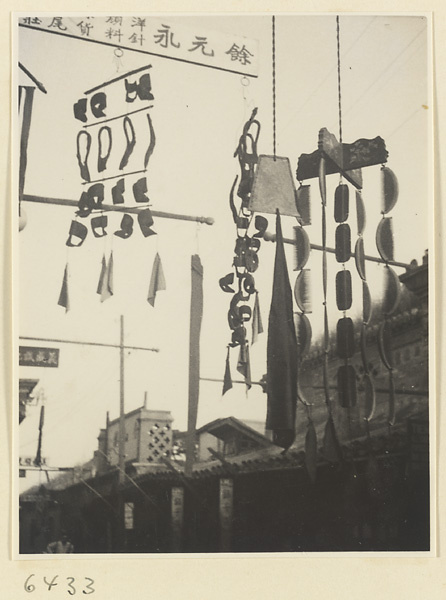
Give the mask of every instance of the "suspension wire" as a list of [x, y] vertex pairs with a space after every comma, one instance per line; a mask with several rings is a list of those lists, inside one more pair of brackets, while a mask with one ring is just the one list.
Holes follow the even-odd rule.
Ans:
[[338, 83], [338, 99], [339, 121], [339, 141], [342, 145], [342, 115], [341, 92], [341, 79], [340, 44], [340, 33], [339, 18], [338, 14], [336, 18], [337, 32], [337, 61]]
[[275, 44], [275, 14], [272, 17], [272, 90], [273, 112], [273, 152], [274, 162], [276, 159], [276, 67]]

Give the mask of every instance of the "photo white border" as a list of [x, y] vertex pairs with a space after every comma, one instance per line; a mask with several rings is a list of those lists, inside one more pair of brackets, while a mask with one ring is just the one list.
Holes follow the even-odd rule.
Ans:
[[[122, 569], [117, 569], [116, 559], [120, 560], [125, 559], [125, 567], [123, 567], [128, 573], [130, 576], [130, 572], [134, 573], [136, 569], [140, 569], [143, 564], [138, 561], [153, 558], [157, 560], [156, 564], [175, 561], [175, 567], [185, 559], [188, 561], [184, 568], [190, 573], [191, 569], [191, 560], [194, 564], [194, 571], [199, 565], [206, 566], [206, 570], [210, 569], [209, 564], [213, 564], [212, 570], [221, 568], [223, 571], [227, 571], [226, 576], [230, 575], [227, 584], [233, 596], [238, 597], [237, 593], [242, 593], [244, 598], [250, 591], [250, 589], [244, 590], [244, 586], [242, 585], [237, 592], [237, 581], [236, 572], [241, 570], [234, 565], [236, 565], [249, 563], [250, 567], [249, 568], [250, 574], [254, 571], [260, 571], [267, 568], [265, 566], [265, 561], [277, 568], [277, 564], [280, 562], [285, 571], [288, 565], [292, 571], [292, 575], [288, 574], [289, 579], [285, 583], [287, 590], [291, 584], [300, 596], [303, 592], [307, 597], [319, 597], [314, 594], [315, 589], [318, 588], [321, 595], [323, 593], [320, 584], [316, 586], [316, 588], [308, 588], [308, 577], [306, 577], [306, 582], [305, 591], [301, 588], [300, 582], [302, 575], [302, 571], [305, 572], [310, 566], [309, 562], [313, 567], [313, 576], [319, 577], [322, 572], [325, 572], [326, 593], [329, 591], [332, 598], [345, 598], [346, 586], [342, 586], [343, 588], [336, 588], [333, 584], [333, 579], [329, 580], [334, 574], [333, 568], [336, 570], [339, 569], [340, 563], [346, 566], [345, 562], [361, 563], [361, 570], [360, 579], [368, 573], [367, 586], [371, 593], [375, 589], [381, 589], [380, 597], [395, 598], [395, 591], [399, 589], [398, 594], [405, 598], [420, 597], [412, 594], [417, 591], [420, 592], [419, 587], [410, 585], [410, 580], [420, 580], [424, 572], [424, 584], [422, 594], [430, 598], [436, 598], [437, 594], [441, 594], [444, 589], [446, 586], [446, 575], [443, 574], [446, 573], [445, 566], [441, 557], [441, 549], [437, 535], [441, 526], [442, 526], [440, 515], [440, 508], [444, 502], [444, 498], [441, 498], [437, 509], [435, 496], [432, 493], [431, 502], [432, 515], [438, 514], [437, 528], [433, 522], [437, 520], [432, 518], [431, 528], [435, 528], [432, 532], [433, 547], [429, 553], [387, 553], [332, 553], [299, 553], [261, 554], [254, 553], [249, 555], [241, 554], [210, 555], [209, 554], [203, 555], [191, 554], [181, 555], [129, 555], [125, 554], [113, 555], [87, 555], [87, 554], [75, 556], [74, 554], [72, 558], [77, 558], [75, 571], [82, 571], [81, 566], [85, 561], [85, 572], [93, 570], [98, 573], [102, 571], [104, 573], [110, 572], [110, 566], [115, 573], [115, 577], [112, 579], [118, 579], [117, 586], [110, 585], [108, 580], [106, 588], [109, 592], [114, 589], [119, 594], [118, 590], [124, 582], [128, 583], [127, 574], [119, 573]], [[431, 173], [432, 188], [435, 187], [436, 195], [436, 203], [435, 208], [431, 214], [430, 223], [432, 239], [430, 257], [430, 270], [429, 293], [430, 293], [429, 302], [430, 331], [432, 334], [432, 330], [434, 318], [436, 317], [435, 324], [435, 332], [439, 332], [443, 333], [443, 320], [441, 317], [441, 310], [435, 315], [435, 308], [438, 300], [438, 296], [442, 293], [443, 289], [441, 275], [441, 259], [437, 257], [436, 261], [432, 260], [433, 256], [436, 256], [436, 253], [443, 250], [440, 237], [440, 231], [443, 212], [440, 200], [441, 181], [443, 176], [443, 172], [440, 172], [439, 155], [440, 146], [443, 139], [443, 128], [439, 127], [438, 122], [438, 116], [444, 109], [444, 101], [441, 100], [442, 94], [444, 97], [444, 91], [442, 82], [441, 81], [441, 75], [446, 66], [443, 60], [445, 57], [444, 45], [439, 42], [438, 37], [442, 35], [446, 26], [446, 7], [441, 6], [440, 3], [432, 3], [433, 6], [428, 7], [426, 2], [422, 2], [423, 10], [434, 10], [434, 33], [436, 33], [436, 37], [434, 39], [434, 59], [437, 64], [436, 71], [436, 78], [434, 82], [437, 104], [435, 107], [435, 114], [432, 110], [432, 115], [437, 117], [435, 132], [435, 172]], [[438, 377], [440, 377], [441, 371], [441, 364], [440, 362], [442, 358], [441, 353], [442, 341], [438, 335], [436, 341], [433, 335], [430, 335], [430, 350], [429, 354], [430, 360], [430, 373], [431, 377], [430, 388], [430, 402], [431, 412], [430, 417], [431, 447], [431, 469], [436, 467], [437, 461], [436, 459], [438, 450], [442, 450], [444, 448], [444, 444], [441, 438], [441, 433], [436, 439], [436, 434], [440, 432], [441, 420], [440, 402], [436, 407], [432, 405], [436, 396], [436, 387], [438, 386], [440, 393], [442, 389], [441, 380], [435, 379], [432, 378], [434, 368], [437, 366]], [[11, 569], [17, 576], [17, 572], [24, 574], [33, 571], [39, 571], [43, 573], [50, 571], [55, 569], [50, 566], [54, 560], [62, 560], [64, 565], [67, 565], [66, 557], [55, 557], [50, 560], [46, 559], [44, 564], [41, 563], [40, 556], [32, 555], [21, 555], [25, 562], [11, 562], [12, 557], [8, 548], [7, 550], [5, 559], [5, 564], [2, 560], [2, 570], [6, 563], [6, 571], [11, 572]], [[363, 15], [370, 14], [402, 14], [406, 15], [413, 14], [428, 16], [425, 11], [424, 13], [418, 12], [419, 2], [415, 13], [408, 12], [409, 4], [411, 7], [414, 3], [405, 2], [405, 3], [398, 2], [392, 7], [395, 9], [393, 13], [389, 13], [388, 11], [379, 12], [380, 4], [386, 4], [381, 2], [382, 3], [375, 3], [373, 10], [367, 9], [362, 13]], [[5, 401], [9, 398], [15, 398], [16, 396], [11, 394], [11, 387], [14, 395], [17, 392], [16, 374], [14, 372], [11, 377], [10, 364], [11, 356], [10, 352], [3, 360], [5, 367], [5, 375], [4, 379], [5, 383]], [[341, 583], [344, 579], [345, 576], [349, 582], [350, 587], [348, 597], [356, 597], [353, 589], [358, 589], [359, 581], [355, 579], [360, 575], [355, 573], [355, 567], [353, 567], [347, 577], [344, 571], [341, 578], [339, 580], [339, 571], [334, 579]], [[11, 590], [11, 596], [18, 597], [21, 592], [18, 591], [23, 583], [24, 577], [14, 577], [12, 578], [6, 576], [6, 589]], [[294, 3], [284, 2], [274, 4], [277, 6], [284, 7], [285, 10], [277, 8], [274, 9], [275, 14], [284, 14], [297, 12], [299, 7], [303, 3], [292, 2]], [[3, 328], [3, 333], [6, 338], [6, 346], [8, 349], [8, 342], [11, 342], [14, 338], [12, 337], [11, 328], [8, 324], [8, 311], [11, 316], [12, 301], [9, 302], [8, 310], [4, 311]], [[3, 502], [6, 498], [3, 490], [0, 497], [1, 501], [2, 514], [4, 521], [4, 532], [8, 527], [10, 531], [10, 520], [8, 523], [8, 514], [11, 507], [10, 500], [8, 503], [8, 494], [6, 494], [7, 502]], [[121, 14], [126, 14], [119, 10], [119, 9], [114, 2], [108, 3], [103, 3], [95, 2], [94, 6], [99, 8], [100, 5], [102, 5], [100, 9], [102, 13], [106, 10], [109, 12], [115, 12]], [[198, 588], [204, 590], [203, 585], [206, 581], [210, 584], [210, 575], [207, 575], [202, 582], [192, 579], [188, 576], [186, 579], [191, 583], [195, 583], [195, 588], [188, 588], [188, 593], [195, 594]], [[179, 14], [192, 14], [188, 11], [186, 12], [176, 9], [174, 5], [179, 3], [172, 2], [169, 11], [164, 11], [161, 7], [157, 12], [148, 13], [153, 15], [171, 13], [176, 16]], [[2, 455], [10, 457], [10, 451], [8, 451], [6, 441], [11, 439], [11, 432], [8, 433], [10, 423], [8, 423], [9, 418], [6, 418], [5, 428], [5, 434], [2, 440], [2, 452], [6, 447], [7, 453]], [[7, 256], [7, 252], [3, 262], [3, 269], [4, 289], [8, 290], [8, 277], [9, 273]], [[438, 484], [438, 491], [441, 492], [442, 488], [442, 482], [444, 478], [439, 471], [435, 479], [433, 476], [431, 479], [431, 491], [434, 491], [436, 480]], [[143, 580], [146, 581], [145, 576], [137, 575], [136, 580], [133, 581], [132, 588], [137, 591], [144, 589]], [[384, 587], [386, 582], [388, 585], [385, 592], [386, 596], [383, 596], [381, 586], [377, 580], [373, 578], [373, 573], [378, 566], [381, 574], [381, 583]], [[145, 14], [148, 10], [144, 10], [141, 2], [134, 2], [130, 13]], [[332, 14], [339, 12], [342, 10], [341, 6], [335, 7], [325, 5], [328, 3], [320, 2], [319, 6]], [[390, 563], [386, 563], [386, 560], [391, 558], [396, 560], [392, 561], [392, 568], [390, 569], [394, 575], [395, 579], [393, 582], [394, 587], [392, 596], [392, 585], [389, 584], [389, 571]], [[226, 597], [228, 591], [228, 587], [224, 590], [212, 588], [208, 587], [208, 592], [217, 598], [224, 591]], [[61, 12], [60, 5], [56, 6], [55, 3], [44, 3], [48, 6], [47, 11], [51, 13]], [[261, 3], [258, 3], [255, 8], [251, 5], [254, 3], [242, 3], [257, 14], [262, 14], [261, 9]], [[163, 595], [162, 597], [170, 598], [179, 593], [184, 593], [180, 586], [174, 591], [173, 586], [169, 591], [169, 595]], [[9, 106], [9, 101], [8, 95], [7, 93], [9, 90], [2, 89], [2, 96], [3, 106]], [[254, 585], [252, 591], [257, 590], [257, 592], [261, 592], [257, 597], [264, 597], [264, 592], [269, 586], [259, 588], [259, 585]], [[203, 15], [208, 14], [206, 10], [202, 10], [203, 2], [198, 2], [193, 4], [198, 7], [196, 11]], [[90, 6], [71, 14], [94, 14], [94, 11], [89, 10]], [[102, 595], [98, 590], [97, 595], [93, 595], [93, 598], [118, 598], [121, 596], [109, 595]], [[5, 242], [2, 247], [6, 249], [8, 246], [8, 240], [11, 241], [10, 232], [4, 231]], [[1, 156], [4, 160], [4, 164], [7, 164], [8, 156], [7, 148], [3, 148], [1, 152]], [[162, 574], [167, 575], [166, 581], [172, 583], [171, 579], [168, 575], [170, 568], [168, 563], [165, 567]], [[1, 473], [5, 475], [8, 471], [11, 476], [11, 470], [10, 465], [3, 464]], [[398, 575], [398, 571], [403, 572], [407, 566], [411, 566], [408, 572], [406, 569], [407, 576], [410, 572], [411, 576], [405, 578]], [[14, 216], [14, 211], [7, 207], [8, 202], [6, 201], [4, 212], [7, 211], [7, 214], [12, 215], [12, 220], [17, 219]], [[270, 593], [277, 593], [277, 589], [273, 582], [271, 582]], [[17, 409], [13, 401], [13, 418], [17, 418]], [[7, 544], [6, 535], [2, 545], [2, 556]], [[425, 577], [428, 573], [437, 572], [437, 577]], [[146, 568], [143, 572], [148, 573], [153, 577], [154, 574], [151, 569]], [[227, 11], [217, 13], [217, 14], [228, 15], [232, 14], [228, 11]], [[426, 558], [427, 555], [431, 557], [437, 553], [438, 559]], [[365, 3], [359, 2], [357, 8], [359, 9], [363, 7]], [[1, 66], [3, 73], [9, 70], [3, 65]], [[94, 564], [90, 570], [91, 558], [95, 559]], [[39, 598], [37, 591], [30, 597]], [[302, 12], [301, 14], [325, 14], [323, 13], [316, 13]], [[74, 563], [70, 562], [70, 569], [65, 568], [64, 571], [73, 570], [71, 566]], [[260, 573], [257, 583], [264, 579]], [[430, 107], [434, 106], [433, 99], [434, 101], [433, 95], [432, 95]], [[353, 12], [347, 12], [341, 11], [345, 14], [357, 14]], [[7, 200], [9, 199], [9, 192], [7, 191], [5, 195]], [[2, 416], [10, 417], [11, 409], [9, 406], [9, 414]], [[438, 422], [436, 422], [435, 416], [438, 411]], [[20, 11], [23, 12], [25, 7], [20, 6]], [[28, 13], [34, 13], [31, 6]], [[7, 474], [3, 481], [7, 481], [9, 478]], [[48, 596], [48, 592], [40, 597], [49, 597]], [[221, 577], [221, 573], [216, 573], [216, 577]], [[223, 570], [222, 567], [222, 563], [227, 563]], [[320, 563], [315, 563], [318, 559], [323, 561]], [[109, 563], [110, 559], [116, 561], [113, 563]], [[246, 8], [244, 11], [239, 14], [246, 14]], [[28, 566], [28, 569], [24, 569], [23, 565]], [[14, 6], [8, 8], [14, 11]], [[363, 580], [364, 589], [366, 587], [364, 579]], [[133, 564], [132, 565], [129, 570], [129, 563]], [[266, 14], [272, 14], [269, 10]], [[434, 164], [433, 159], [429, 163]], [[5, 34], [7, 38], [7, 31], [4, 31]], [[402, 7], [399, 9], [397, 13], [397, 7]], [[395, 568], [395, 561], [396, 561], [397, 568]], [[12, 110], [10, 114], [15, 114]], [[43, 554], [41, 558], [46, 558]], [[304, 559], [300, 563], [300, 558]], [[213, 563], [208, 563], [210, 559]], [[257, 10], [257, 5], [259, 9], [259, 13]], [[349, 6], [347, 7], [351, 9], [353, 7]], [[437, 285], [434, 283], [437, 279]], [[297, 574], [297, 570], [299, 570], [299, 575]], [[127, 590], [126, 594], [131, 592]], [[248, 10], [248, 14], [252, 11]], [[14, 251], [16, 251], [16, 247], [14, 247]], [[206, 561], [206, 563], [202, 563], [202, 561]], [[435, 567], [431, 566], [435, 563]], [[228, 574], [232, 571], [232, 575]], [[359, 589], [363, 589], [361, 585]], [[54, 591], [54, 595], [56, 595], [56, 591]], [[6, 109], [3, 113], [6, 114]], [[313, 584], [316, 583], [313, 579]], [[175, 582], [178, 583], [181, 585], [181, 582]], [[307, 593], [313, 594], [310, 596]], [[237, 4], [240, 6], [241, 2]], [[291, 7], [293, 10], [289, 11]], [[4, 461], [10, 463], [9, 459], [8, 461]], [[336, 568], [336, 564], [338, 564], [337, 569]], [[242, 577], [244, 575], [239, 573]], [[15, 240], [14, 245], [15, 246], [16, 242]], [[429, 569], [427, 566], [429, 563]], [[441, 595], [437, 597], [442, 597]], [[27, 4], [31, 3], [23, 3]]]

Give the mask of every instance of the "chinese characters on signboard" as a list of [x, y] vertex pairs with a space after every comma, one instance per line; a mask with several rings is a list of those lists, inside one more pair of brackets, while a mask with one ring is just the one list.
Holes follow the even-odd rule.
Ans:
[[19, 346], [19, 366], [51, 367], [56, 368], [59, 366], [59, 349], [53, 348], [30, 347], [24, 346]]
[[[35, 458], [31, 457], [19, 457], [19, 466], [22, 467], [32, 467], [36, 466], [35, 462]], [[40, 466], [45, 466], [47, 465], [46, 458], [41, 457]]]
[[124, 507], [124, 513], [125, 529], [128, 530], [132, 530], [134, 527], [134, 503], [132, 502], [125, 502]]
[[232, 525], [233, 517], [233, 498], [234, 488], [232, 479], [222, 478], [220, 481], [219, 508], [220, 518], [220, 538], [221, 550], [228, 550], [231, 546]]
[[168, 19], [155, 19], [151, 17], [95, 16], [75, 17], [59, 16], [49, 17], [28, 16], [19, 18], [19, 25], [26, 27], [30, 27], [61, 35], [65, 35], [121, 48], [126, 48], [183, 61], [230, 71], [240, 74], [255, 77], [257, 76], [257, 41], [247, 38], [219, 32], [185, 27], [175, 24], [170, 24]]

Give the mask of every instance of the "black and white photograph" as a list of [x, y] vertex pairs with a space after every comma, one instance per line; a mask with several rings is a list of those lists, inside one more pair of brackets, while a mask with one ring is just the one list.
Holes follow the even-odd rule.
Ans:
[[50, 559], [56, 554], [98, 557], [122, 555], [337, 555], [432, 556], [435, 550], [435, 436], [434, 203], [432, 16], [426, 13], [350, 13], [150, 14], [15, 12], [12, 22], [12, 157], [14, 402], [12, 433], [12, 546], [15, 559]]

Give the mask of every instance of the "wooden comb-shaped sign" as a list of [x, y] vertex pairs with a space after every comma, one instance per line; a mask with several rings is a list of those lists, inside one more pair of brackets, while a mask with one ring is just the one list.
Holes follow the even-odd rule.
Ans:
[[362, 138], [350, 144], [340, 143], [326, 128], [322, 128], [319, 132], [318, 149], [310, 154], [302, 154], [298, 159], [297, 177], [298, 181], [319, 177], [319, 166], [321, 157], [327, 158], [326, 174], [340, 173], [353, 185], [358, 189], [362, 189], [362, 179], [361, 168], [386, 163], [388, 156], [384, 140], [379, 136], [373, 139], [366, 139]]

